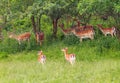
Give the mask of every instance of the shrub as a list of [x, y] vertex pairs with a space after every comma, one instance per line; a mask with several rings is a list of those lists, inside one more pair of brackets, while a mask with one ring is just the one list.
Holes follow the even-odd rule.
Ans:
[[70, 45], [74, 44], [78, 44], [80, 42], [79, 39], [80, 38], [78, 38], [74, 35], [67, 35], [69, 36], [65, 36], [65, 38], [63, 40], [64, 43]]

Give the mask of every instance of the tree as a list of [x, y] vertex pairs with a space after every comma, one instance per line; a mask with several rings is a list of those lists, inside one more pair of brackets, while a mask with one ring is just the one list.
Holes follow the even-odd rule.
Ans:
[[[45, 4], [44, 8], [46, 12], [46, 15], [50, 17], [53, 23], [53, 34], [52, 35], [55, 39], [57, 36], [57, 29], [58, 21], [63, 15], [68, 14], [72, 15], [72, 14], [76, 12], [72, 10], [73, 8], [77, 7], [75, 5], [76, 5], [75, 0], [68, 0], [64, 1], [60, 0], [55, 1], [57, 0], [53, 0], [51, 1], [47, 1]], [[75, 7], [72, 7], [74, 6], [75, 6]]]
[[29, 6], [26, 12], [27, 14], [31, 19], [31, 20], [33, 27], [34, 33], [41, 31], [40, 27], [41, 29], [41, 21], [40, 21], [42, 16], [44, 13], [45, 12], [43, 8], [44, 8], [44, 0], [39, 0], [36, 2], [31, 6]]
[[2, 23], [4, 26], [2, 27], [6, 27], [7, 23], [11, 23], [12, 26], [14, 22], [17, 18], [17, 21], [19, 17], [20, 18], [26, 10], [28, 6], [32, 5], [34, 1], [35, 0], [23, 0], [25, 1], [17, 0], [0, 0], [0, 6], [1, 10], [0, 11], [0, 15], [2, 18]]

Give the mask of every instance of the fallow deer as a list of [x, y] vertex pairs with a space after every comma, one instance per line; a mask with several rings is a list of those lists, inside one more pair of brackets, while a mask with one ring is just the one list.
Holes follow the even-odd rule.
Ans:
[[76, 58], [75, 54], [68, 54], [68, 48], [62, 48], [64, 49], [60, 50], [64, 52], [65, 59], [69, 62], [70, 62], [70, 63], [72, 66], [75, 62]]
[[98, 24], [98, 27], [102, 33], [106, 36], [109, 34], [113, 37], [114, 36], [116, 36], [116, 32], [115, 27], [109, 28], [103, 28], [102, 25]]
[[[76, 24], [75, 28], [80, 31], [82, 30], [86, 30], [93, 29], [93, 26], [91, 25], [86, 25], [86, 24], [81, 22], [77, 19], [75, 19], [73, 20], [77, 22], [77, 26]], [[82, 24], [85, 26], [80, 26]]]
[[44, 40], [44, 33], [42, 32], [36, 32], [36, 40], [38, 44], [39, 42], [41, 46]]
[[39, 50], [38, 55], [38, 62], [44, 64], [46, 60], [46, 57], [41, 50], [40, 52]]
[[82, 39], [89, 38], [92, 40], [94, 39], [94, 33], [95, 35], [94, 30], [91, 29], [87, 30], [77, 31], [77, 29], [73, 29], [75, 30], [72, 30], [73, 34], [80, 38], [80, 42], [82, 42]]
[[15, 35], [14, 33], [9, 33], [9, 38], [12, 38], [17, 40], [20, 45], [22, 41], [26, 41], [27, 40], [29, 42], [31, 36], [30, 32], [27, 32], [19, 35]]
[[71, 34], [72, 28], [64, 29], [64, 24], [60, 24], [59, 26], [64, 34], [65, 35], [70, 35]]
[[84, 28], [84, 30], [91, 30], [89, 29], [93, 30], [93, 26], [91, 25], [85, 25]]

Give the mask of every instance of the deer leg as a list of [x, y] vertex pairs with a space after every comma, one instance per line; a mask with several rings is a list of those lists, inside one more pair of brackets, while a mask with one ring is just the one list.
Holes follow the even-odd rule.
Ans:
[[113, 34], [110, 35], [113, 37]]
[[28, 39], [27, 41], [29, 42], [31, 40]]
[[20, 42], [22, 41], [18, 40], [19, 45], [22, 43]]
[[42, 41], [40, 41], [40, 47], [42, 45]]
[[91, 37], [91, 40], [95, 39], [94, 38], [93, 34]]
[[74, 62], [70, 61], [70, 64], [73, 65], [73, 63]]
[[106, 36], [107, 36], [107, 34], [103, 34]]
[[112, 33], [115, 35], [113, 36], [116, 36], [116, 32]]
[[82, 42], [82, 38], [80, 38], [80, 42]]

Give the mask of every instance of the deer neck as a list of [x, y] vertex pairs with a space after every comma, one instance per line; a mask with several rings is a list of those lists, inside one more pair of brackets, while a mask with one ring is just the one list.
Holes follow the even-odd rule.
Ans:
[[76, 34], [76, 32], [74, 28], [72, 31], [73, 34]]
[[18, 36], [17, 35], [13, 35], [13, 38], [17, 40], [18, 40]]
[[62, 31], [64, 31], [65, 30], [63, 26], [61, 26]]
[[64, 53], [65, 57], [67, 57], [68, 56], [68, 52], [66, 50]]
[[80, 21], [77, 21], [78, 25], [79, 27], [80, 25]]
[[16, 39], [18, 37], [14, 34], [12, 34], [11, 33], [10, 38], [12, 38]]
[[99, 29], [102, 31], [103, 31], [102, 28], [104, 27], [100, 26], [99, 25]]
[[67, 35], [65, 32], [65, 30], [63, 26], [61, 26], [61, 29], [64, 34]]

